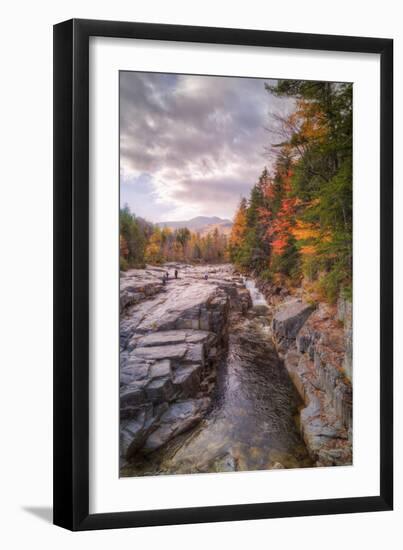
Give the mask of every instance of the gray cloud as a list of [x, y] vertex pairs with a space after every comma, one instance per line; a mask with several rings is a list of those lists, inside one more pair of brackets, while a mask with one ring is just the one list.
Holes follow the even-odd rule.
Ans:
[[213, 178], [200, 180], [196, 179], [192, 179], [192, 185], [185, 185], [183, 189], [179, 189], [176, 193], [177, 198], [186, 202], [193, 202], [200, 205], [206, 205], [210, 208], [214, 209], [217, 204], [226, 204], [240, 201], [241, 196], [246, 196], [251, 188], [250, 184], [243, 179], [227, 178]]
[[[134, 187], [145, 173], [153, 185], [150, 200], [155, 201], [156, 217], [162, 204], [164, 212], [171, 203], [172, 215], [182, 216], [194, 213], [231, 216], [241, 194], [246, 196], [263, 168], [269, 161], [265, 155], [265, 149], [270, 143], [271, 137], [265, 129], [269, 111], [287, 110], [290, 102], [270, 96], [264, 89], [265, 80], [257, 79], [122, 72], [120, 78], [120, 145], [122, 180], [126, 189], [131, 182]], [[134, 188], [130, 195], [132, 202], [136, 192]]]

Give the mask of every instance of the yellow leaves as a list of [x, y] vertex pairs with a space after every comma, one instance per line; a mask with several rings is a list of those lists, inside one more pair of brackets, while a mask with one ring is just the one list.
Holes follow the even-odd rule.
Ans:
[[313, 256], [318, 252], [317, 245], [319, 243], [330, 243], [332, 240], [332, 234], [329, 232], [324, 233], [317, 224], [306, 222], [298, 219], [293, 227], [291, 231], [296, 240], [299, 245], [299, 250], [302, 256]]
[[316, 240], [319, 238], [320, 232], [318, 227], [314, 224], [303, 221], [299, 219], [296, 222], [291, 231], [297, 242], [305, 241], [304, 244], [300, 245], [299, 248], [301, 255], [306, 256], [312, 256], [316, 253], [317, 249], [315, 244], [308, 241]]
[[246, 231], [246, 210], [241, 204], [235, 216], [234, 221], [231, 232], [229, 242], [231, 247], [236, 247], [241, 245]]
[[128, 254], [129, 254], [129, 250], [127, 242], [124, 236], [120, 234], [119, 240], [120, 250], [120, 256], [127, 258]]
[[158, 263], [161, 261], [161, 257], [160, 246], [156, 243], [152, 243], [150, 242], [147, 247], [146, 250], [145, 255], [146, 261], [147, 261], [151, 263]]
[[300, 253], [304, 256], [311, 256], [315, 255], [317, 251], [316, 246], [312, 245], [308, 245], [306, 246], [302, 246], [300, 249]]
[[167, 240], [172, 234], [172, 230], [168, 227], [164, 227], [161, 232], [162, 238], [163, 241]]
[[150, 238], [149, 243], [150, 246], [156, 245], [154, 246], [160, 246], [162, 241], [162, 235], [161, 231], [157, 230], [155, 231], [154, 231]]
[[154, 263], [160, 263], [162, 260], [161, 248], [162, 242], [162, 234], [160, 230], [156, 230], [151, 236], [145, 251], [145, 257], [147, 262]]
[[299, 100], [297, 103], [297, 109], [293, 115], [293, 126], [298, 128], [298, 135], [305, 141], [311, 142], [314, 141], [324, 141], [328, 133], [327, 120], [325, 114], [321, 111], [316, 103], [303, 100]]
[[296, 239], [298, 241], [316, 238], [319, 236], [319, 229], [315, 225], [301, 220], [297, 220], [294, 226], [291, 231]]

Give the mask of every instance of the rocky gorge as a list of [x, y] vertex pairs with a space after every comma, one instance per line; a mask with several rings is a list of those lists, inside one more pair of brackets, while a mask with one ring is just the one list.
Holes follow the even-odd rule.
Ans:
[[[298, 296], [282, 295], [270, 289], [261, 293], [251, 279], [245, 279], [229, 264], [201, 266], [169, 264], [160, 267], [150, 266], [121, 273], [120, 300], [120, 436], [121, 476], [218, 471], [226, 471], [338, 465], [351, 463], [352, 403], [351, 383], [348, 377], [349, 359], [348, 320], [351, 314], [344, 303], [335, 312], [323, 304], [311, 305]], [[162, 276], [166, 273], [170, 274], [165, 284]], [[173, 276], [175, 268], [179, 273], [178, 279]]]
[[312, 457], [317, 466], [347, 465], [352, 463], [352, 387], [348, 372], [344, 365], [352, 363], [347, 357], [344, 331], [335, 317], [336, 310], [325, 304], [320, 304], [315, 308], [299, 299], [295, 298], [284, 302], [274, 314], [272, 323], [274, 340], [280, 357], [284, 359], [284, 364], [304, 403], [304, 407], [300, 410], [300, 421], [301, 433]]

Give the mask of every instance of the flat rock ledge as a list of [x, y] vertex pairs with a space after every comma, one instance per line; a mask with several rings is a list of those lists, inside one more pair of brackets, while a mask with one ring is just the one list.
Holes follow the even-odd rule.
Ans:
[[347, 465], [352, 464], [352, 386], [344, 367], [346, 352], [344, 331], [338, 322], [336, 309], [321, 303], [316, 309], [300, 300], [290, 300], [279, 306], [272, 320], [273, 338], [287, 370], [305, 405], [300, 414], [300, 426], [302, 435], [312, 458], [318, 466]]
[[148, 268], [144, 270], [130, 270], [121, 280], [121, 329], [120, 372], [120, 450], [122, 466], [136, 455], [147, 455], [157, 450], [178, 435], [194, 427], [205, 415], [211, 404], [211, 395], [214, 389], [217, 365], [226, 348], [228, 324], [228, 317], [232, 309], [242, 311], [249, 307], [249, 293], [233, 274], [230, 266], [220, 266], [217, 277], [213, 271], [205, 281], [201, 269], [180, 265], [180, 279], [170, 279], [166, 285], [161, 284], [161, 274], [166, 268]]
[[315, 308], [311, 305], [306, 303], [299, 299], [294, 299], [288, 301], [280, 307], [274, 315], [272, 321], [272, 331], [276, 338], [277, 349], [280, 353], [287, 350], [294, 342], [299, 331]]
[[162, 280], [163, 270], [159, 268], [153, 268], [148, 270], [134, 269], [120, 273], [120, 312], [123, 313], [127, 308], [144, 300], [145, 299], [158, 293], [162, 290], [163, 286]]

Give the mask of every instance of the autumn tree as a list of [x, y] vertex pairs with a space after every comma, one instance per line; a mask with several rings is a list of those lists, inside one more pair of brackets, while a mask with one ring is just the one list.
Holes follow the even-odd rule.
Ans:
[[311, 270], [323, 273], [320, 283], [327, 297], [332, 300], [336, 298], [340, 289], [347, 294], [351, 293], [352, 268], [352, 85], [347, 83], [280, 81], [276, 90], [271, 90], [278, 95], [294, 96], [297, 100], [297, 114], [300, 120], [298, 129], [293, 134], [290, 140], [291, 147], [302, 147], [298, 155], [293, 183], [293, 193], [301, 199], [305, 207], [299, 217], [312, 232], [302, 245], [306, 251], [315, 250], [315, 259], [308, 262]]
[[268, 171], [265, 167], [258, 181], [252, 188], [249, 201], [242, 201], [235, 218], [230, 243], [231, 258], [239, 266], [244, 269], [251, 269], [258, 272], [264, 268], [267, 264], [267, 257], [269, 253], [268, 242], [265, 235], [265, 226], [261, 224], [260, 215], [260, 209], [266, 205], [265, 189], [269, 181], [269, 176]]
[[158, 264], [162, 263], [164, 259], [163, 254], [163, 233], [160, 228], [156, 226], [149, 240], [146, 248], [145, 257], [146, 261], [151, 264]]
[[119, 228], [120, 230], [120, 256], [123, 261], [121, 261], [122, 268], [141, 266], [144, 264], [145, 249], [150, 228], [150, 224], [132, 214], [127, 204], [120, 212]]
[[242, 198], [236, 213], [234, 219], [229, 240], [229, 254], [231, 261], [235, 263], [239, 263], [239, 254], [240, 250], [243, 245], [246, 233], [246, 220], [247, 202], [245, 198]]
[[289, 97], [294, 99], [294, 109], [288, 116], [272, 115], [273, 124], [272, 135], [277, 136], [277, 142], [271, 144], [272, 168], [270, 174], [265, 168], [258, 182], [252, 187], [249, 199], [236, 214], [230, 241], [231, 259], [242, 269], [262, 274], [269, 278], [280, 276], [296, 284], [304, 276], [316, 281], [328, 300], [335, 300], [341, 291], [347, 296], [351, 294], [352, 266], [352, 84], [339, 83], [280, 80], [274, 86], [266, 85], [267, 91], [279, 97]]

